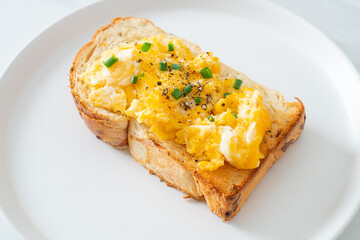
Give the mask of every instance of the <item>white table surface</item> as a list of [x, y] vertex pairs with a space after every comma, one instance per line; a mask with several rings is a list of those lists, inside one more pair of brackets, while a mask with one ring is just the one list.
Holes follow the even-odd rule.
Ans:
[[[96, 0], [0, 0], [0, 28], [1, 32], [0, 41], [0, 73], [2, 73], [10, 62], [23, 47], [36, 36], [49, 26], [63, 17], [72, 12], [95, 1]], [[338, 45], [348, 57], [360, 73], [360, 0], [269, 0], [297, 14], [317, 27]], [[360, 239], [360, 210], [346, 229], [338, 239]], [[8, 228], [4, 222], [0, 219], [0, 240], [18, 240], [15, 234]]]

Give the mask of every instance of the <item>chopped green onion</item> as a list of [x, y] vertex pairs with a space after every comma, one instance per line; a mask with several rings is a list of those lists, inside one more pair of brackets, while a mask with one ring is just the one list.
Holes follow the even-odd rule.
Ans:
[[111, 57], [103, 63], [107, 68], [109, 68], [119, 60], [117, 57], [113, 56]]
[[239, 118], [238, 117], [236, 113], [232, 113], [232, 114], [235, 118]]
[[208, 79], [213, 77], [211, 72], [209, 68], [210, 67], [206, 67], [200, 70], [200, 72], [201, 74], [204, 79]]
[[136, 84], [138, 79], [138, 76], [133, 76], [131, 82], [131, 83]]
[[145, 42], [142, 46], [141, 51], [144, 52], [148, 52], [149, 51], [151, 47], [151, 43]]
[[168, 46], [168, 51], [170, 52], [174, 51], [174, 45], [171, 43], [169, 43]]
[[159, 70], [164, 71], [168, 70], [167, 69], [167, 63], [164, 61], [160, 61], [159, 66]]
[[207, 116], [207, 118], [210, 122], [214, 122], [216, 120], [211, 116]]
[[200, 98], [202, 97], [196, 97], [195, 99], [195, 103], [198, 104], [200, 104], [202, 99]]
[[172, 64], [172, 68], [171, 66], [172, 70], [177, 70], [181, 71], [181, 65], [179, 64]]
[[184, 94], [177, 88], [176, 88], [172, 91], [171, 95], [177, 100]]
[[138, 76], [140, 77], [144, 77], [144, 73], [143, 73]]
[[192, 88], [190, 84], [186, 86], [183, 91], [185, 95], [189, 94], [192, 90]]
[[225, 93], [224, 94], [224, 98], [225, 98], [231, 94], [227, 92]]
[[240, 89], [241, 83], [242, 85], [242, 80], [238, 79], [236, 79], [233, 85], [233, 88], [236, 89]]

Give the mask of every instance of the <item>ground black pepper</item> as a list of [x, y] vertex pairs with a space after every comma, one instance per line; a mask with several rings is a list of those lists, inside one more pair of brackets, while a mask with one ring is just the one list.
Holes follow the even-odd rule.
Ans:
[[168, 94], [168, 88], [166, 88], [165, 90], [164, 88], [162, 95], [164, 96]]

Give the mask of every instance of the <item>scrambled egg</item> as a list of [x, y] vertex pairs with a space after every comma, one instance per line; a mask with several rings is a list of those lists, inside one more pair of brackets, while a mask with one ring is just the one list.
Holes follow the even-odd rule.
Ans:
[[202, 53], [196, 56], [177, 38], [166, 38], [163, 34], [139, 41], [125, 44], [106, 52], [81, 75], [81, 79], [91, 88], [89, 99], [95, 106], [136, 118], [138, 122], [143, 123], [161, 140], [175, 140], [178, 144], [183, 144], [188, 152], [196, 156], [199, 170], [215, 170], [224, 165], [225, 161], [239, 169], [249, 169], [258, 167], [260, 160], [265, 156], [260, 152], [259, 147], [266, 130], [270, 125], [270, 116], [262, 102], [262, 97], [259, 91], [249, 88], [241, 88], [241, 80], [232, 78], [220, 79], [221, 66], [218, 59], [210, 52]]

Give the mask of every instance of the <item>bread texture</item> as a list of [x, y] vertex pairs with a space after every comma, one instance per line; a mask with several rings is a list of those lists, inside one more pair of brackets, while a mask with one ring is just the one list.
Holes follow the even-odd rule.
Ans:
[[[113, 19], [110, 24], [99, 29], [95, 34], [90, 42], [83, 46], [76, 56], [70, 71], [70, 87], [77, 108], [81, 116], [88, 127], [99, 139], [118, 149], [129, 149], [133, 157], [153, 174], [155, 174], [169, 186], [179, 189], [196, 200], [205, 200], [212, 211], [225, 220], [231, 219], [241, 208], [255, 187], [261, 180], [269, 169], [297, 139], [304, 128], [305, 118], [305, 111], [303, 103], [298, 99], [294, 102], [287, 102], [279, 92], [270, 89], [250, 80], [247, 76], [222, 63], [220, 77], [224, 78], [228, 77], [241, 78], [244, 86], [259, 90], [263, 97], [263, 102], [271, 118], [271, 126], [267, 131], [260, 146], [260, 150], [266, 157], [262, 159], [258, 168], [252, 169], [238, 169], [227, 163], [215, 171], [198, 171], [195, 157], [186, 151], [184, 146], [169, 140], [164, 141], [157, 138], [154, 134], [150, 132], [148, 127], [133, 118], [128, 118], [120, 113], [112, 112], [95, 106], [88, 100], [89, 88], [79, 78], [89, 64], [91, 64], [99, 58], [103, 52], [127, 42], [131, 42], [163, 33], [168, 37], [174, 37], [155, 26], [150, 20], [129, 17]], [[182, 40], [195, 55], [201, 52], [200, 47], [188, 41]]]

